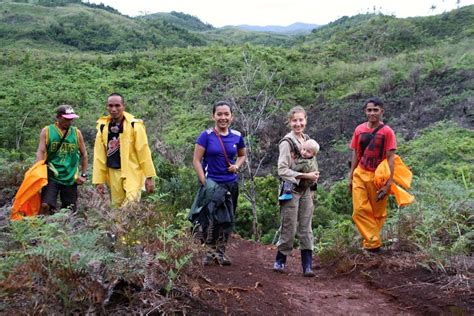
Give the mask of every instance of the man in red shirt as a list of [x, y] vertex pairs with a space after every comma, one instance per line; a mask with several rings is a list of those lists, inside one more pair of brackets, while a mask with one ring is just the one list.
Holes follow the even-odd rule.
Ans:
[[[350, 146], [353, 151], [352, 157], [351, 168], [349, 176], [349, 187], [352, 192], [353, 204], [353, 213], [352, 217], [357, 227], [363, 238], [363, 248], [372, 252], [378, 252], [382, 244], [381, 239], [381, 231], [387, 215], [386, 207], [388, 195], [393, 178], [394, 162], [394, 155], [396, 148], [396, 138], [393, 130], [382, 122], [382, 117], [384, 112], [383, 103], [379, 98], [374, 97], [367, 100], [364, 106], [364, 110], [367, 117], [367, 121], [357, 126], [354, 132]], [[377, 189], [374, 184], [374, 176], [376, 168], [385, 159], [387, 159], [391, 173], [390, 177], [382, 188]]]

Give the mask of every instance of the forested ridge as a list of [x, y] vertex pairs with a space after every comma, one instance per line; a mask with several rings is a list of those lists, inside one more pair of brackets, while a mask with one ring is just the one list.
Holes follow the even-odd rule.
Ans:
[[[355, 126], [365, 120], [361, 105], [366, 98], [375, 95], [386, 101], [385, 122], [395, 130], [399, 144], [398, 153], [413, 170], [415, 203], [399, 210], [392, 199], [384, 236], [392, 255], [382, 268], [402, 271], [419, 269], [430, 272], [441, 293], [449, 293], [468, 303], [453, 303], [467, 313], [472, 312], [473, 241], [474, 101], [474, 6], [467, 6], [435, 16], [402, 19], [378, 14], [366, 14], [342, 18], [305, 35], [280, 35], [213, 27], [192, 16], [179, 12], [152, 14], [134, 18], [122, 15], [112, 8], [73, 1], [9, 1], [0, 3], [0, 117], [0, 189], [1, 193], [0, 264], [0, 311], [15, 310], [23, 312], [86, 312], [91, 305], [105, 313], [121, 309], [123, 313], [154, 308], [153, 300], [145, 300], [143, 291], [163, 300], [162, 313], [179, 301], [183, 311], [189, 311], [190, 301], [180, 301], [173, 294], [191, 288], [190, 277], [198, 267], [200, 248], [190, 242], [186, 217], [197, 186], [191, 163], [194, 142], [200, 131], [210, 126], [211, 104], [220, 99], [231, 99], [243, 113], [234, 123], [234, 127], [245, 132], [252, 155], [247, 168], [241, 174], [242, 181], [236, 230], [240, 236], [270, 245], [279, 226], [276, 168], [278, 140], [286, 133], [285, 112], [296, 104], [306, 107], [309, 117], [308, 134], [321, 144], [318, 158], [321, 174], [313, 223], [317, 255], [323, 267], [341, 274], [360, 273], [360, 239], [351, 219], [352, 208], [346, 180], [349, 156], [348, 143]], [[112, 91], [124, 94], [129, 112], [144, 119], [158, 175], [157, 192], [144, 197], [144, 203], [126, 212], [115, 213], [95, 194], [91, 184], [82, 187], [79, 214], [61, 213], [51, 217], [11, 223], [7, 221], [13, 197], [26, 171], [34, 160], [40, 129], [54, 120], [54, 110], [59, 104], [70, 103], [81, 117], [74, 122], [83, 132], [91, 160], [96, 118], [105, 113], [105, 99]], [[244, 118], [256, 117], [262, 108], [266, 117], [258, 128], [245, 130]], [[116, 294], [122, 286], [127, 294]]]

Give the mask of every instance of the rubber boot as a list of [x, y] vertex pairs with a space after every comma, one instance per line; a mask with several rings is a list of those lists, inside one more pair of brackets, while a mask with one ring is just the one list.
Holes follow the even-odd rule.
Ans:
[[313, 277], [316, 275], [315, 274], [312, 270], [312, 250], [301, 250], [301, 259], [303, 271], [303, 276], [306, 277]]
[[273, 270], [276, 272], [283, 272], [286, 262], [286, 255], [285, 255], [279, 251], [278, 250], [276, 257], [273, 267]]

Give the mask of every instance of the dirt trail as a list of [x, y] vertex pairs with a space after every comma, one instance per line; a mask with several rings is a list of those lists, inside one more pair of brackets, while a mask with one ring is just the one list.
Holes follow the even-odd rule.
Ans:
[[325, 269], [317, 269], [315, 278], [306, 278], [302, 276], [299, 252], [294, 250], [294, 255], [288, 258], [287, 265], [285, 273], [275, 273], [272, 268], [275, 252], [274, 247], [268, 246], [237, 238], [233, 238], [228, 247], [228, 254], [234, 264], [230, 266], [207, 266], [203, 268], [203, 275], [200, 284], [199, 297], [216, 310], [207, 312], [214, 313], [218, 310], [225, 314], [270, 315], [304, 315], [327, 314], [416, 314], [391, 296], [382, 293], [367, 284], [359, 274], [344, 275], [338, 277], [333, 275]]

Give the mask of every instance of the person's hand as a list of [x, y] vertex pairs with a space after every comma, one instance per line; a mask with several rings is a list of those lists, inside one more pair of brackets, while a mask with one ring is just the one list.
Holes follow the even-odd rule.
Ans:
[[105, 188], [104, 184], [97, 184], [96, 186], [96, 190], [100, 195], [104, 195], [105, 193]]
[[146, 192], [148, 193], [152, 193], [154, 192], [154, 188], [155, 186], [153, 178], [149, 177], [151, 178], [146, 178], [145, 183]]
[[85, 177], [80, 176], [76, 179], [76, 183], [79, 185], [80, 185], [84, 184], [87, 180], [87, 178]]
[[228, 168], [228, 172], [233, 173], [237, 173], [239, 169], [237, 165], [236, 167], [235, 163], [234, 165], [230, 165]]
[[384, 199], [387, 194], [388, 190], [388, 188], [386, 188], [385, 186], [383, 187], [379, 190], [377, 192], [377, 196], [376, 201], [379, 201]]
[[306, 173], [306, 179], [310, 180], [311, 182], [316, 183], [318, 181], [319, 177], [319, 171], [315, 171], [315, 172]]
[[320, 172], [318, 171], [315, 172], [316, 180], [313, 181], [313, 184], [317, 183], [319, 179], [320, 176]]
[[352, 182], [352, 178], [349, 178], [348, 185], [348, 189], [350, 194], [352, 194], [353, 183]]

